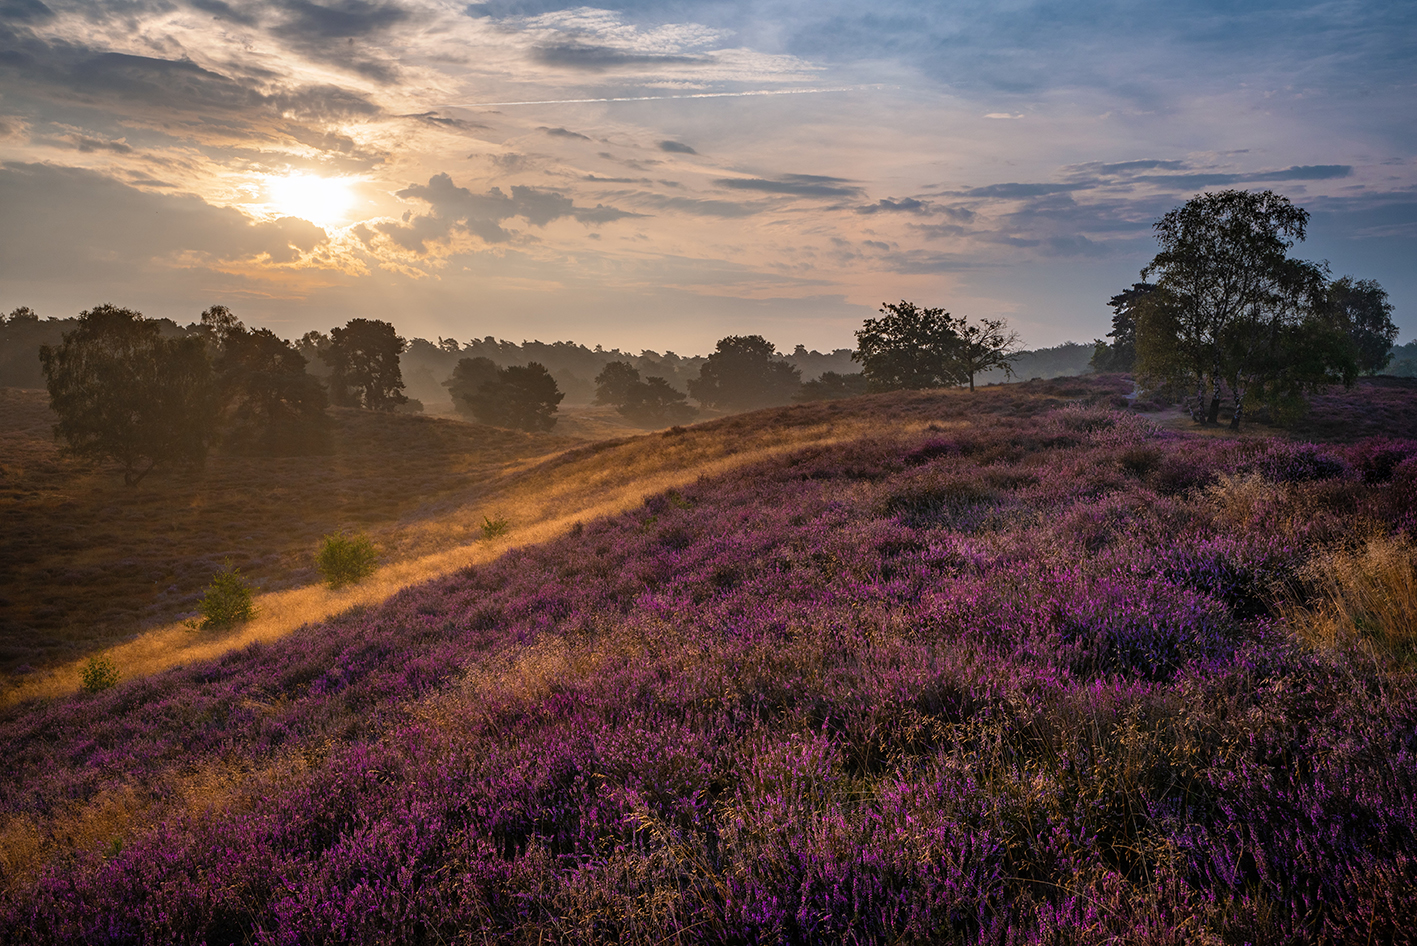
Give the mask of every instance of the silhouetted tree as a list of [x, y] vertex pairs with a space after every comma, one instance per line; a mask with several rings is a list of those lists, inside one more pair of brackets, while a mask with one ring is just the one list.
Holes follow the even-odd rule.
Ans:
[[871, 391], [919, 389], [955, 384], [965, 380], [956, 357], [962, 341], [957, 329], [957, 322], [942, 308], [923, 308], [903, 299], [899, 304], [882, 303], [882, 318], [868, 318], [856, 333], [858, 348], [851, 358], [863, 365], [863, 373]]
[[619, 361], [611, 361], [606, 364], [595, 378], [596, 391], [594, 404], [621, 407], [625, 402], [627, 393], [632, 385], [639, 384], [641, 380], [639, 371], [627, 362]]
[[800, 388], [800, 370], [785, 361], [775, 359], [775, 346], [760, 335], [725, 337], [718, 342], [715, 350], [700, 368], [700, 377], [688, 381], [689, 394], [704, 405], [730, 410], [743, 410], [788, 403]]
[[201, 326], [206, 333], [214, 365], [225, 446], [235, 452], [263, 455], [286, 456], [325, 452], [329, 446], [330, 421], [325, 411], [328, 402], [323, 386], [307, 372], [307, 361], [294, 345], [264, 328], [251, 331], [224, 306], [213, 306], [202, 313]]
[[329, 385], [330, 400], [338, 406], [362, 407], [373, 410], [391, 411], [407, 402], [398, 359], [407, 346], [405, 340], [398, 336], [390, 323], [378, 320], [352, 319], [342, 328], [332, 328], [329, 347], [319, 353], [331, 370]]
[[665, 378], [652, 376], [642, 381], [633, 381], [625, 391], [621, 402], [617, 407], [619, 413], [636, 424], [659, 427], [685, 423], [697, 416], [697, 411], [687, 403], [686, 395], [674, 389]]
[[556, 423], [555, 414], [564, 395], [559, 391], [555, 380], [542, 364], [532, 362], [525, 366], [511, 366], [497, 369], [497, 379], [481, 384], [477, 393], [468, 399], [472, 412], [480, 421], [489, 425], [533, 431], [549, 431]]
[[1323, 316], [1350, 337], [1356, 346], [1358, 371], [1365, 374], [1376, 374], [1386, 368], [1399, 332], [1391, 317], [1393, 309], [1386, 292], [1376, 280], [1355, 280], [1350, 276], [1345, 276], [1327, 285]]
[[[1247, 391], [1259, 395], [1270, 385], [1284, 337], [1311, 313], [1324, 285], [1323, 271], [1312, 263], [1288, 257], [1288, 250], [1304, 237], [1309, 214], [1274, 192], [1226, 191], [1200, 195], [1164, 215], [1154, 226], [1161, 250], [1141, 272], [1144, 279], [1156, 273], [1159, 297], [1154, 318], [1138, 320], [1138, 372], [1154, 381], [1195, 383], [1199, 403], [1195, 417], [1206, 424], [1217, 422], [1224, 385], [1228, 383], [1236, 403], [1231, 425], [1238, 427]], [[1164, 334], [1142, 339], [1143, 327]]]
[[802, 388], [793, 400], [800, 402], [806, 402], [846, 398], [868, 393], [869, 385], [864, 373], [840, 373], [826, 370], [817, 378], [803, 383]]
[[122, 463], [126, 485], [136, 485], [159, 464], [171, 462], [200, 463], [205, 457], [217, 407], [211, 369], [202, 337], [162, 338], [160, 325], [132, 310], [105, 304], [81, 313], [74, 331], [63, 334], [62, 345], [41, 347], [40, 356], [53, 409], [60, 420], [53, 429], [74, 455]]
[[470, 416], [475, 416], [472, 403], [484, 384], [497, 382], [498, 376], [498, 367], [490, 358], [480, 357], [460, 359], [455, 366], [451, 377], [442, 384], [448, 388], [455, 407], [460, 413]]
[[955, 333], [959, 339], [953, 358], [956, 373], [967, 378], [970, 390], [975, 390], [975, 374], [994, 368], [1002, 369], [1006, 376], [1012, 376], [1012, 362], [1019, 350], [1019, 337], [1016, 332], [1008, 329], [1006, 319], [982, 319], [973, 324], [963, 317], [952, 320]]
[[1114, 329], [1107, 335], [1114, 340], [1110, 345], [1100, 339], [1095, 342], [1095, 348], [1089, 367], [1096, 372], [1132, 372], [1136, 361], [1136, 335], [1137, 307], [1155, 291], [1156, 286], [1145, 282], [1137, 282], [1129, 289], [1112, 297], [1107, 304], [1113, 309], [1112, 325]]

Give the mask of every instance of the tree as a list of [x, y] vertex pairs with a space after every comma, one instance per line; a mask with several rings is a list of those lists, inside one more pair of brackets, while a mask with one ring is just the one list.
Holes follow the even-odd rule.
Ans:
[[594, 380], [596, 391], [594, 403], [600, 405], [612, 405], [620, 408], [625, 402], [627, 393], [632, 385], [639, 384], [641, 380], [638, 370], [627, 362], [619, 361], [611, 361], [606, 364]]
[[[1260, 396], [1275, 380], [1285, 342], [1310, 312], [1323, 282], [1323, 271], [1314, 264], [1288, 257], [1289, 248], [1304, 238], [1308, 214], [1278, 194], [1229, 190], [1195, 197], [1154, 223], [1161, 250], [1141, 272], [1143, 279], [1156, 275], [1157, 304], [1149, 317], [1137, 319], [1137, 372], [1158, 382], [1194, 382], [1197, 392], [1196, 420], [1213, 425], [1217, 420], [1226, 384], [1236, 401], [1232, 426], [1238, 426], [1247, 389]], [[1143, 338], [1143, 328], [1161, 334]], [[1313, 380], [1332, 374], [1326, 370], [1309, 378]]]
[[511, 366], [497, 369], [497, 379], [481, 383], [477, 393], [467, 399], [473, 414], [483, 423], [495, 426], [534, 431], [549, 431], [555, 425], [557, 406], [564, 397], [550, 373], [540, 363], [532, 362], [525, 366]]
[[113, 460], [123, 465], [125, 484], [136, 485], [158, 465], [170, 462], [200, 463], [205, 458], [216, 409], [212, 372], [201, 336], [163, 338], [158, 324], [135, 311], [106, 304], [81, 313], [75, 330], [64, 334], [59, 347], [44, 346], [39, 350], [53, 411], [59, 416], [54, 435], [67, 441], [71, 453], [96, 460]]
[[801, 390], [794, 400], [801, 402], [807, 402], [838, 399], [857, 396], [868, 393], [869, 386], [864, 373], [842, 373], [826, 371], [816, 378], [803, 383]]
[[1356, 345], [1358, 371], [1370, 375], [1376, 374], [1386, 368], [1399, 332], [1391, 317], [1393, 309], [1386, 292], [1376, 280], [1355, 280], [1349, 275], [1328, 284], [1325, 300], [1324, 317], [1348, 335]]
[[1096, 372], [1130, 372], [1134, 370], [1136, 359], [1136, 325], [1139, 306], [1155, 292], [1156, 286], [1146, 282], [1137, 282], [1129, 289], [1112, 297], [1107, 304], [1113, 309], [1112, 325], [1113, 329], [1107, 336], [1114, 339], [1111, 345], [1098, 339], [1089, 367]]
[[851, 357], [863, 366], [863, 372], [871, 391], [929, 388], [956, 384], [964, 380], [956, 356], [962, 340], [957, 329], [957, 323], [943, 308], [922, 308], [903, 299], [899, 304], [882, 303], [882, 318], [868, 318], [856, 333], [858, 347]]
[[775, 359], [775, 346], [760, 335], [730, 336], [721, 339], [701, 367], [699, 377], [688, 381], [689, 394], [704, 405], [729, 410], [743, 410], [788, 403], [800, 388], [800, 370], [785, 361]]
[[680, 424], [693, 419], [698, 412], [688, 404], [686, 395], [674, 389], [665, 378], [651, 375], [643, 381], [635, 381], [629, 385], [617, 407], [619, 413], [636, 424], [658, 427]]
[[407, 402], [399, 364], [399, 356], [407, 346], [406, 340], [398, 336], [390, 323], [378, 320], [352, 319], [342, 328], [332, 328], [329, 347], [319, 353], [330, 369], [330, 400], [337, 405], [389, 411]]
[[976, 373], [994, 368], [1001, 368], [1007, 376], [1012, 376], [1012, 361], [1019, 351], [1019, 337], [1017, 333], [1008, 329], [1004, 319], [982, 319], [977, 323], [970, 323], [964, 316], [953, 320], [954, 331], [960, 340], [953, 357], [955, 374], [967, 377], [970, 390], [975, 390], [974, 380]]
[[293, 344], [275, 335], [270, 329], [249, 330], [224, 306], [213, 306], [202, 313], [201, 324], [212, 350], [225, 446], [236, 452], [261, 455], [289, 456], [323, 452], [328, 449], [330, 424], [326, 413], [327, 397], [321, 384], [307, 372], [307, 360]]
[[455, 407], [459, 412], [469, 416], [475, 416], [472, 403], [485, 383], [496, 383], [498, 376], [498, 367], [490, 358], [480, 357], [460, 359], [455, 366], [451, 377], [442, 384], [448, 388]]

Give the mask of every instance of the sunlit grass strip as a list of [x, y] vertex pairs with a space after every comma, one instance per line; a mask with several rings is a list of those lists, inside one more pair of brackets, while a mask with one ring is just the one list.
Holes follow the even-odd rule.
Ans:
[[[407, 587], [449, 574], [467, 566], [489, 562], [512, 547], [549, 541], [578, 523], [623, 512], [656, 493], [806, 446], [844, 442], [861, 436], [862, 426], [854, 423], [776, 432], [781, 442], [704, 461], [702, 449], [664, 450], [661, 471], [653, 470], [653, 449], [629, 460], [613, 451], [546, 477], [535, 477], [525, 488], [496, 504], [497, 514], [511, 522], [508, 534], [493, 541], [476, 541], [382, 567], [359, 584], [333, 590], [322, 584], [255, 596], [256, 617], [224, 634], [195, 636], [185, 622], [170, 623], [100, 653], [116, 668], [120, 679], [130, 680], [194, 661], [210, 659], [257, 642], [276, 641], [305, 624], [325, 620], [354, 607], [377, 605]], [[80, 689], [84, 658], [39, 674], [0, 696], [0, 705], [70, 694]], [[920, 428], [921, 422], [902, 424], [898, 433]]]

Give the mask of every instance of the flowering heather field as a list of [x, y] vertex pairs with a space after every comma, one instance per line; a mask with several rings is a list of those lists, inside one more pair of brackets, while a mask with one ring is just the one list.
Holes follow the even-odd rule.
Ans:
[[[1369, 440], [1342, 446], [1190, 437], [1096, 406], [963, 417], [958, 396], [865, 399], [884, 418], [878, 435], [800, 451], [653, 497], [639, 509], [398, 595], [384, 606], [308, 627], [282, 640], [86, 695], [8, 708], [0, 718], [0, 923], [9, 942], [512, 943], [1204, 943], [1412, 942], [1417, 936], [1417, 596], [1413, 575], [1417, 441]], [[893, 406], [933, 424], [887, 425]]]

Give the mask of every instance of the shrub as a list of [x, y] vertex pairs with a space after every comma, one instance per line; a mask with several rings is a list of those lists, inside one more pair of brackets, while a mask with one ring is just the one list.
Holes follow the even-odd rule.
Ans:
[[229, 559], [223, 565], [223, 569], [214, 576], [198, 606], [202, 619], [198, 629], [222, 629], [255, 617], [251, 586]]
[[371, 540], [363, 532], [349, 537], [342, 532], [324, 536], [317, 558], [317, 566], [331, 588], [337, 589], [347, 584], [356, 583], [374, 572], [377, 566], [378, 554]]
[[490, 540], [503, 536], [508, 532], [510, 523], [505, 517], [499, 515], [495, 518], [490, 518], [484, 515], [481, 530], [483, 539]]
[[81, 671], [81, 685], [86, 692], [95, 693], [112, 687], [118, 682], [119, 672], [111, 660], [103, 656], [95, 655], [87, 661]]

